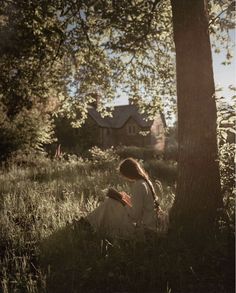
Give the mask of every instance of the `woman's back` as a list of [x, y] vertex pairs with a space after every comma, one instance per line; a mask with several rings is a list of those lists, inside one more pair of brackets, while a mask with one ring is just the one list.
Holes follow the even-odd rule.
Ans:
[[132, 184], [131, 191], [131, 198], [133, 207], [132, 207], [131, 211], [131, 215], [130, 215], [137, 224], [137, 225], [144, 226], [144, 228], [150, 229], [152, 230], [156, 230], [156, 216], [154, 204], [154, 199], [151, 188], [150, 187], [146, 180], [141, 179], [136, 181]]
[[131, 185], [131, 205], [124, 205], [119, 200], [109, 197], [95, 210], [87, 216], [87, 219], [96, 230], [105, 230], [113, 234], [127, 235], [131, 236], [132, 234], [136, 235], [136, 232], [141, 232], [146, 229], [156, 231], [157, 226], [156, 220], [157, 220], [154, 201], [155, 195], [154, 188], [148, 178], [148, 175], [138, 162], [132, 158], [127, 158], [119, 166], [120, 173]]

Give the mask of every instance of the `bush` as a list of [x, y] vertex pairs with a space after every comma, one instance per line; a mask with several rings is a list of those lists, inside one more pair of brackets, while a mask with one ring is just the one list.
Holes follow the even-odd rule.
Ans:
[[144, 163], [144, 167], [147, 171], [151, 177], [156, 178], [154, 179], [159, 179], [160, 181], [164, 181], [168, 183], [175, 183], [177, 178], [177, 165], [175, 162], [171, 162], [160, 160], [152, 159], [154, 160], [149, 160], [145, 162]]
[[119, 159], [119, 157], [112, 147], [109, 149], [103, 150], [96, 146], [94, 147], [92, 147], [88, 152], [88, 156], [91, 161], [92, 165], [95, 167], [103, 170], [108, 168], [108, 169], [112, 168], [116, 169]]
[[127, 146], [125, 147], [121, 147], [116, 149], [117, 154], [123, 159], [128, 157], [132, 157], [138, 159], [146, 160], [156, 158], [158, 158], [162, 156], [162, 154], [160, 151], [156, 150], [153, 148], [148, 148], [131, 146]]
[[10, 119], [6, 113], [6, 109], [2, 105], [0, 100], [0, 160], [3, 161], [7, 159], [14, 153], [20, 151], [26, 151], [26, 152], [38, 150], [43, 150], [43, 146], [53, 141], [52, 137], [53, 131], [53, 124], [50, 115], [46, 114], [42, 114], [38, 109], [34, 109], [28, 110], [24, 109], [19, 113]]
[[12, 153], [8, 160], [7, 159], [7, 164], [8, 166], [12, 166], [16, 165], [20, 167], [33, 167], [38, 168], [38, 169], [42, 167], [46, 168], [50, 165], [51, 161], [47, 156], [47, 154], [43, 151], [38, 150], [33, 150], [29, 149], [31, 150], [20, 150]]

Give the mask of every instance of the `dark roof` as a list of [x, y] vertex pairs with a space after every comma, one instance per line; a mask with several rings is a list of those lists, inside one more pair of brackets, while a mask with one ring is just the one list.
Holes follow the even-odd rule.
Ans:
[[133, 118], [139, 126], [144, 127], [150, 127], [152, 124], [153, 120], [147, 120], [147, 115], [139, 113], [137, 107], [134, 105], [123, 105], [121, 106], [115, 106], [113, 111], [112, 112], [112, 117], [106, 117], [102, 118], [100, 113], [93, 107], [90, 107], [88, 110], [89, 115], [97, 122], [99, 126], [103, 127], [112, 128], [120, 128], [131, 118]]

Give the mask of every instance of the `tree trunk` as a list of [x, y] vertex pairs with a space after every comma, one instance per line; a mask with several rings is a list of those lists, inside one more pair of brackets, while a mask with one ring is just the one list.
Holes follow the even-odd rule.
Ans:
[[220, 191], [220, 182], [217, 141], [216, 124], [216, 104], [214, 95], [215, 91], [212, 63], [211, 48], [208, 27], [208, 16], [207, 12], [206, 1], [202, 0], [171, 0], [173, 17], [174, 38], [176, 49], [177, 93], [178, 121], [178, 140], [179, 144], [178, 157], [178, 166], [177, 195], [171, 213], [171, 223], [176, 228], [177, 226], [184, 230], [197, 230], [203, 232], [207, 230], [215, 220], [217, 208], [222, 206], [222, 201]]

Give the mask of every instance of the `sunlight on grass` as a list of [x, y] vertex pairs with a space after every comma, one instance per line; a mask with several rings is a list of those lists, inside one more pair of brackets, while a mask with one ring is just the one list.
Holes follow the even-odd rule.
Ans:
[[[78, 220], [94, 209], [105, 196], [108, 187], [112, 186], [120, 190], [129, 191], [129, 186], [117, 173], [118, 159], [110, 160], [109, 154], [100, 160], [96, 157], [89, 161], [74, 157], [68, 160], [54, 161], [37, 157], [37, 162], [33, 165], [21, 166], [14, 164], [10, 165], [8, 169], [2, 170], [0, 174], [0, 204], [1, 212], [0, 216], [1, 280], [1, 292], [5, 293], [20, 292], [40, 293], [47, 292], [103, 292], [104, 287], [109, 292], [151, 292], [154, 288], [158, 288], [158, 292], [171, 292], [170, 281], [176, 275], [175, 266], [179, 273], [177, 274], [178, 280], [187, 274], [192, 282], [192, 272], [186, 271], [186, 263], [191, 263], [192, 255], [185, 252], [177, 262], [178, 248], [177, 241], [168, 240], [164, 235], [156, 236], [150, 235], [146, 242], [121, 240], [102, 237], [82, 227]], [[158, 179], [158, 170], [165, 170], [166, 182], [163, 181], [164, 194], [159, 198], [161, 206], [164, 211], [168, 211], [173, 203], [174, 197], [173, 166], [169, 167], [167, 162], [146, 162], [146, 168], [152, 176], [152, 180]]]

